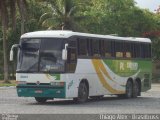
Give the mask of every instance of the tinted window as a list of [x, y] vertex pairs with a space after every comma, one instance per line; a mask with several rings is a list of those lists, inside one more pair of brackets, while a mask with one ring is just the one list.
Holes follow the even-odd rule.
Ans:
[[77, 45], [75, 40], [71, 40], [70, 42], [69, 40], [69, 47], [76, 47]]
[[142, 57], [145, 58], [151, 58], [151, 44], [144, 43], [142, 44], [141, 45]]
[[92, 56], [99, 57], [100, 55], [100, 50], [99, 52], [100, 44], [99, 45], [100, 41], [98, 40], [92, 40], [91, 45], [92, 52]]
[[124, 42], [124, 57], [127, 58], [131, 58], [132, 57], [131, 50], [131, 43], [129, 42]]
[[87, 56], [87, 40], [82, 39], [78, 39], [78, 55], [82, 56], [81, 55], [83, 56]]
[[39, 55], [39, 51], [41, 40], [42, 39], [24, 39], [22, 40], [21, 41], [21, 50], [19, 54], [20, 54], [19, 57], [19, 59], [17, 67], [17, 71], [24, 71], [33, 72], [38, 71], [38, 65]]
[[135, 57], [137, 58], [141, 58], [141, 47], [140, 43], [135, 43]]
[[123, 43], [122, 41], [116, 41], [115, 44], [116, 57], [123, 57], [124, 48]]
[[106, 40], [101, 40], [101, 44], [100, 45], [101, 49], [101, 53], [103, 57], [114, 57], [115, 52], [114, 51], [114, 41]]
[[50, 71], [48, 72], [57, 72], [64, 71], [64, 61], [62, 59], [62, 51], [64, 44], [62, 39], [44, 39], [46, 40], [42, 40], [40, 55], [40, 71], [46, 72]]

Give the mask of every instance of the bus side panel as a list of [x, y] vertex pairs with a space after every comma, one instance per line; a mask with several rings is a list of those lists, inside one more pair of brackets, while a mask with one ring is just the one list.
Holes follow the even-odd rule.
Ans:
[[78, 59], [76, 70], [75, 74], [71, 75], [67, 75], [70, 76], [66, 79], [73, 79], [74, 77], [75, 81], [73, 80], [72, 80], [73, 82], [70, 81], [70, 84], [68, 81], [68, 85], [67, 83], [66, 88], [69, 88], [71, 82], [73, 87], [70, 87], [71, 88], [65, 91], [67, 91], [66, 94], [67, 97], [77, 97], [78, 95], [78, 87], [81, 80], [86, 79], [89, 83], [89, 96], [103, 95], [110, 94], [120, 94], [124, 93], [125, 89], [124, 87], [124, 83], [127, 83], [123, 80], [125, 79], [120, 80], [119, 77], [117, 81], [113, 80], [113, 78], [111, 79], [105, 74], [112, 74], [111, 70], [108, 68], [106, 68], [106, 66], [103, 62], [102, 60], [94, 59], [96, 60], [88, 59]]
[[78, 88], [81, 81], [82, 80], [87, 80], [89, 84], [89, 95], [96, 95], [98, 91], [99, 92], [100, 92], [99, 85], [100, 83], [98, 82], [98, 78], [93, 67], [91, 60], [87, 59], [78, 59], [77, 64], [76, 70], [75, 73], [71, 74], [66, 74], [64, 78], [66, 78], [67, 82], [66, 83], [66, 97], [71, 98], [78, 97]]
[[[137, 79], [135, 78], [140, 78], [142, 83], [142, 91], [146, 91], [146, 90], [150, 89], [151, 75], [151, 63], [150, 61], [136, 60], [115, 60], [107, 59], [109, 60], [91, 59], [78, 59], [77, 66], [75, 74], [70, 78], [74, 78], [76, 79], [75, 81], [76, 83], [74, 89], [76, 86], [76, 97], [78, 94], [78, 89], [77, 89], [81, 80], [84, 79], [88, 80], [89, 84], [89, 96], [101, 95], [112, 94], [124, 94], [125, 92], [126, 83], [128, 79], [128, 78]], [[148, 83], [145, 83], [146, 79], [145, 77], [148, 77]], [[67, 91], [68, 96], [72, 96], [68, 94], [74, 93]], [[148, 86], [144, 86], [147, 84], [148, 84]], [[69, 90], [72, 91], [74, 90]]]
[[[137, 79], [138, 77], [141, 81], [141, 88], [142, 92], [145, 91], [149, 90], [151, 87], [152, 70], [152, 64], [151, 60], [103, 60], [106, 65], [107, 68], [105, 69], [110, 69], [109, 74], [110, 72], [111, 76], [113, 76], [114, 79], [117, 79], [117, 81], [120, 81], [121, 78], [124, 78], [124, 82], [123, 85], [125, 85], [127, 81], [128, 78]], [[119, 75], [119, 79], [118, 77]]]

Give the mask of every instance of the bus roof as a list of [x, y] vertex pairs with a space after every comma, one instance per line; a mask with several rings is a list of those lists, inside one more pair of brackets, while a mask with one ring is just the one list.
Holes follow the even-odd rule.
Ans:
[[129, 37], [121, 37], [109, 35], [105, 35], [93, 34], [85, 33], [75, 32], [63, 30], [51, 30], [47, 31], [39, 31], [26, 33], [21, 36], [21, 40], [23, 38], [52, 38], [50, 37], [59, 38], [68, 38], [72, 36], [84, 36], [88, 37], [103, 38], [117, 40], [132, 41], [140, 42], [144, 42], [151, 43], [151, 40], [147, 38], [143, 38]]

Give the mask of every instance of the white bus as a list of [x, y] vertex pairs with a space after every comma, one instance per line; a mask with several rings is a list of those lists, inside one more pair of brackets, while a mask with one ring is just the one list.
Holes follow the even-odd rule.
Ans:
[[128, 98], [134, 98], [141, 95], [141, 92], [148, 91], [151, 87], [151, 71], [152, 67], [151, 60], [151, 40], [146, 38], [142, 38], [120, 37], [108, 35], [100, 35], [74, 32], [70, 31], [39, 31], [27, 33], [21, 36], [20, 43], [12, 46], [10, 53], [10, 60], [13, 60], [13, 49], [17, 47], [18, 48], [17, 71], [16, 69], [17, 92], [19, 97], [34, 97], [37, 102], [45, 102], [49, 99], [60, 98], [72, 98], [79, 102], [85, 102], [89, 98], [100, 98], [106, 95], [112, 95], [112, 94]]

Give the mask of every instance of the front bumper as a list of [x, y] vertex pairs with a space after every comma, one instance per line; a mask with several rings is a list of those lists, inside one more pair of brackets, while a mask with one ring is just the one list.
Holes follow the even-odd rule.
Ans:
[[19, 97], [41, 97], [56, 98], [65, 98], [65, 86], [63, 87], [56, 87], [50, 86], [46, 85], [48, 86], [36, 85], [32, 86], [28, 85], [18, 85], [17, 87], [16, 85], [17, 91], [17, 93]]

